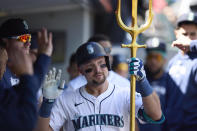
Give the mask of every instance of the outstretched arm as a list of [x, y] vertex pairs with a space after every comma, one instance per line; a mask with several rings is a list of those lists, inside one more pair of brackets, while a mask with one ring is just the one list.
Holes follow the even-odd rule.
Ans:
[[197, 40], [192, 40], [187, 37], [183, 35], [180, 35], [178, 39], [174, 41], [173, 40], [172, 46], [175, 47], [179, 48], [181, 50], [185, 53], [187, 53], [189, 51], [193, 52], [197, 52]]
[[39, 115], [38, 123], [37, 126], [36, 131], [52, 131], [52, 129], [49, 125], [50, 120], [50, 116], [53, 105], [57, 97], [62, 93], [64, 86], [65, 81], [60, 82], [61, 74], [61, 70], [59, 70], [56, 74], [56, 70], [54, 67], [53, 70], [49, 71], [48, 75], [46, 76], [44, 81], [42, 90], [43, 92], [43, 102], [40, 108]]
[[147, 79], [146, 80], [146, 75], [144, 69], [143, 63], [140, 59], [136, 58], [131, 58], [130, 65], [129, 63], [130, 69], [130, 74], [136, 76], [137, 84], [137, 89], [140, 94], [141, 94], [143, 103], [144, 109], [145, 114], [149, 117], [154, 121], [157, 121], [161, 119], [162, 115], [161, 107], [159, 98], [156, 93], [152, 88], [149, 83]]

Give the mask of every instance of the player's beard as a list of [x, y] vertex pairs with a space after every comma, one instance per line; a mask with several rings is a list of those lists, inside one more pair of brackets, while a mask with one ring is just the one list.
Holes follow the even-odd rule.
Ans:
[[146, 66], [144, 67], [146, 72], [147, 76], [149, 76], [153, 77], [157, 75], [162, 71], [163, 71], [163, 68], [161, 67], [154, 71], [151, 70]]
[[[106, 79], [106, 77], [104, 73], [102, 73], [103, 77], [101, 80], [99, 80], [93, 79], [92, 82], [93, 85], [98, 86], [104, 83]], [[96, 75], [97, 75], [97, 74], [96, 73]]]

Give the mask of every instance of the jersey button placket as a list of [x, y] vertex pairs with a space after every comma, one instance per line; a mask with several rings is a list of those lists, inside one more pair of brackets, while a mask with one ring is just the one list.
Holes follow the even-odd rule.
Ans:
[[[100, 103], [98, 99], [96, 99], [95, 102], [95, 114], [99, 114], [99, 103]], [[96, 131], [100, 131], [100, 126], [98, 125], [95, 126], [96, 130]]]
[[95, 101], [95, 114], [99, 114], [99, 100], [97, 98]]

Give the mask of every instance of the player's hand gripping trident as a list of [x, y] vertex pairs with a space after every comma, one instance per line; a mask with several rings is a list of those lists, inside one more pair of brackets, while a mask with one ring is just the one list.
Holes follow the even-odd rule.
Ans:
[[129, 72], [131, 75], [135, 75], [136, 76], [136, 80], [139, 81], [143, 80], [146, 76], [145, 69], [144, 71], [144, 66], [142, 60], [137, 58], [131, 58], [129, 61]]
[[[138, 35], [139, 34], [148, 28], [151, 24], [153, 16], [152, 9], [152, 0], [149, 0], [149, 14], [148, 19], [144, 25], [139, 28], [137, 24], [137, 10], [138, 0], [132, 0], [132, 23], [131, 27], [127, 27], [123, 22], [121, 18], [121, 11], [120, 13], [121, 7], [121, 0], [118, 0], [118, 2], [116, 14], [117, 21], [119, 25], [122, 29], [130, 34], [132, 38], [132, 43], [127, 45], [122, 44], [122, 47], [125, 48], [130, 48], [131, 50], [131, 57], [136, 57], [136, 53], [138, 48], [144, 48], [147, 46], [143, 45], [139, 45], [136, 43], [136, 39]], [[130, 119], [130, 129], [131, 131], [135, 131], [135, 95], [136, 83], [136, 79], [134, 75], [132, 75], [131, 78], [131, 92], [130, 99], [132, 100], [130, 108], [131, 114]]]

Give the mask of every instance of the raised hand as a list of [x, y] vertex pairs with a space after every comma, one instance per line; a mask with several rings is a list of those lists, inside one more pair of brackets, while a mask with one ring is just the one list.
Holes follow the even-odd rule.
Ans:
[[61, 80], [61, 75], [62, 71], [60, 70], [59, 69], [57, 73], [55, 68], [53, 68], [53, 69], [49, 71], [48, 75], [46, 75], [44, 82], [42, 87], [43, 95], [45, 99], [54, 100], [62, 93], [64, 88], [65, 80], [61, 81], [60, 78]]
[[43, 28], [42, 30], [38, 32], [38, 53], [41, 54], [45, 54], [49, 56], [53, 55], [52, 54], [53, 49], [52, 38], [52, 34], [50, 31], [49, 35], [47, 29]]
[[129, 61], [129, 72], [131, 75], [135, 75], [136, 76], [136, 80], [139, 81], [143, 80], [146, 76], [145, 69], [144, 71], [144, 66], [142, 60], [141, 60], [137, 58], [131, 58]]

